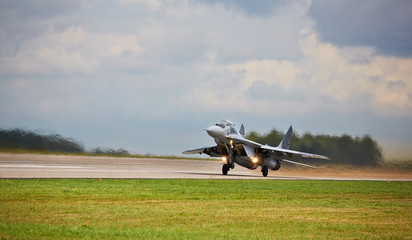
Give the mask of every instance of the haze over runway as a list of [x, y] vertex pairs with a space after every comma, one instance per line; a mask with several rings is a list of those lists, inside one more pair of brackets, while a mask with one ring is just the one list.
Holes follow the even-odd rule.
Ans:
[[412, 181], [412, 172], [408, 171], [403, 171], [368, 169], [350, 169], [328, 168], [309, 169], [291, 168], [283, 165], [279, 171], [271, 171], [267, 177], [262, 177], [260, 170], [249, 170], [238, 166], [230, 171], [229, 175], [223, 176], [221, 172], [222, 163], [218, 161], [203, 160], [140, 158], [91, 157], [85, 156], [53, 155], [29, 154], [14, 154], [0, 153], [0, 178], [110, 178], [143, 179], [183, 178], [192, 179], [262, 179], [295, 180], [370, 180], [391, 181], [395, 180], [406, 181]]
[[303, 133], [362, 136], [368, 134], [378, 140], [388, 158], [411, 158], [412, 149], [412, 1], [398, 0], [309, 0], [275, 1], [203, 0], [195, 1], [173, 0], [125, 0], [109, 1], [69, 0], [30, 0], [24, 1], [2, 0], [0, 4], [0, 129], [17, 127], [56, 133], [79, 140], [88, 148], [102, 147], [123, 148], [133, 153], [163, 155], [177, 155], [186, 149], [214, 144], [201, 129], [225, 119], [230, 119], [238, 126], [244, 124], [247, 132], [253, 130], [264, 134], [274, 128], [281, 130], [293, 125], [298, 135]]

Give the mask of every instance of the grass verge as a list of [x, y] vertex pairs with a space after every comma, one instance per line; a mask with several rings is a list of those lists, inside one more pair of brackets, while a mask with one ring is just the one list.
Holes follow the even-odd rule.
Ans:
[[412, 182], [327, 181], [271, 181], [249, 180], [144, 180], [49, 179], [12, 180], [4, 179], [0, 181], [0, 239], [48, 239], [52, 238], [77, 239], [122, 239], [127, 238], [152, 239], [321, 239], [412, 239]]

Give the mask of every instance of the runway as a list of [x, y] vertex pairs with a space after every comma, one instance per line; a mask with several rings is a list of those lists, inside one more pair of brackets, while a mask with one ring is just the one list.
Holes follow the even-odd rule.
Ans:
[[227, 176], [223, 176], [221, 172], [222, 162], [218, 161], [202, 160], [168, 159], [146, 158], [126, 158], [56, 155], [28, 154], [18, 154], [0, 153], [0, 178], [113, 178], [136, 179], [263, 179], [296, 180], [300, 179], [315, 180], [355, 180], [412, 181], [412, 171], [396, 171], [372, 169], [333, 169], [326, 167], [311, 169], [293, 168], [286, 166], [277, 171], [269, 171], [268, 177], [262, 177], [260, 169], [250, 170], [237, 165], [234, 169], [230, 170]]

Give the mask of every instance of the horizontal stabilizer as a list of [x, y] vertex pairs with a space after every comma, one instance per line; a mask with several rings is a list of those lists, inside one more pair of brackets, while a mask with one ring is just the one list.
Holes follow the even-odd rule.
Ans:
[[289, 160], [283, 159], [281, 160], [283, 161], [294, 164], [303, 166], [307, 167], [316, 168], [316, 167], [310, 165], [297, 162]]
[[293, 150], [285, 149], [277, 147], [273, 147], [268, 145], [265, 145], [261, 146], [261, 149], [267, 150], [279, 153], [282, 153], [291, 156], [307, 158], [314, 159], [319, 159], [330, 160], [330, 158], [322, 155], [315, 154], [297, 151]]

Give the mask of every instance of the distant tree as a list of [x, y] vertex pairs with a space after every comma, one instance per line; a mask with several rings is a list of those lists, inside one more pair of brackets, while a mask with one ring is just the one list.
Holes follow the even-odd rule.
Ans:
[[[313, 135], [309, 133], [306, 133], [301, 136], [294, 134], [291, 140], [291, 149], [306, 152], [325, 155], [331, 158], [331, 163], [342, 164], [347, 164], [361, 166], [374, 166], [383, 163], [383, 157], [381, 149], [377, 142], [367, 135], [363, 137], [354, 137], [347, 135], [338, 136], [320, 135]], [[267, 134], [262, 135], [253, 131], [249, 133], [246, 137], [253, 141], [274, 146], [278, 145], [285, 134], [276, 130], [272, 130]]]
[[[82, 153], [86, 152], [83, 145], [79, 142], [71, 138], [65, 138], [60, 135], [56, 134], [48, 134], [48, 135], [28, 130], [15, 128], [6, 130], [4, 129], [0, 129], [0, 149], [18, 149], [40, 151], [60, 152], [71, 153]], [[121, 149], [105, 148], [96, 148], [92, 150], [89, 153], [116, 156], [120, 156], [131, 155], [127, 150], [120, 148]]]
[[65, 152], [84, 152], [84, 148], [82, 144], [75, 140], [70, 138], [65, 138], [57, 134], [45, 135], [31, 131], [22, 129], [16, 129], [10, 129], [8, 130], [0, 129], [0, 148], [11, 149], [37, 150], [40, 151]]
[[92, 149], [90, 152], [93, 154], [109, 155], [116, 156], [123, 156], [131, 154], [126, 150], [124, 149], [103, 148], [97, 147], [99, 148]]

